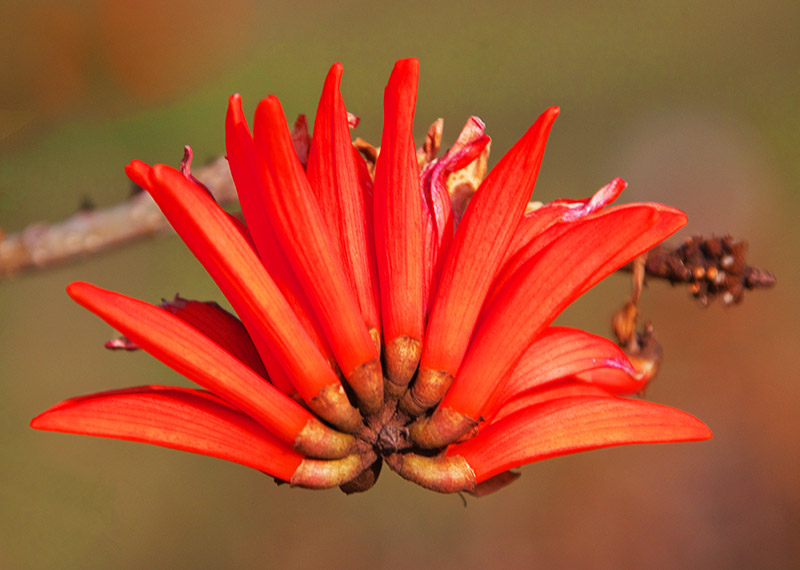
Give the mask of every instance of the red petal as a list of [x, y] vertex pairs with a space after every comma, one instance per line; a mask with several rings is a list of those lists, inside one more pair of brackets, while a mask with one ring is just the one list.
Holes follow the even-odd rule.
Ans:
[[603, 397], [570, 397], [548, 402], [522, 410], [490, 425], [475, 437], [465, 442], [451, 446], [447, 451], [446, 456], [461, 455], [475, 471], [476, 481], [480, 482], [506, 470], [539, 460], [581, 451], [626, 444], [706, 440], [712, 436], [710, 430], [695, 417], [675, 409], [645, 401]]
[[[627, 357], [617, 345], [606, 339], [580, 330], [561, 327], [550, 327], [540, 334], [527, 349], [509, 377], [495, 394], [486, 409], [485, 416], [491, 416], [495, 410], [509, 400], [546, 383], [600, 368], [611, 368], [627, 379], [626, 385], [622, 388], [615, 382], [611, 387], [627, 389], [627, 393], [635, 393], [641, 390], [643, 386]], [[604, 377], [599, 375], [594, 378], [601, 383], [603, 379], [619, 382], [617, 376]]]
[[535, 185], [550, 129], [560, 109], [551, 106], [537, 121], [491, 172], [473, 197], [459, 226], [443, 271], [427, 327], [418, 383], [424, 383], [427, 378], [424, 371], [444, 371], [454, 377], [464, 357], [484, 300], [503, 258]]
[[303, 460], [303, 456], [288, 447], [266, 429], [247, 416], [209, 394], [196, 390], [158, 386], [146, 386], [74, 398], [60, 403], [37, 417], [30, 424], [36, 429], [105, 437], [149, 443], [223, 459], [242, 464], [267, 473], [280, 479], [289, 481]]
[[[627, 215], [641, 208], [650, 208], [656, 213], [654, 222], [648, 231], [631, 234], [624, 247], [618, 250], [616, 254], [606, 259], [604, 263], [597, 271], [594, 277], [587, 279], [577, 293], [578, 297], [605, 277], [634, 258], [650, 249], [673, 234], [687, 223], [687, 218], [685, 213], [675, 208], [656, 203], [634, 203], [621, 206], [612, 207], [604, 211], [585, 218], [587, 221], [591, 219], [598, 219], [606, 215], [614, 216], [621, 215]], [[619, 239], [618, 234], [626, 232], [617, 231], [613, 239]]]
[[[368, 242], [368, 247], [371, 253], [371, 258], [369, 262], [369, 269], [372, 273], [373, 285], [375, 289], [375, 310], [378, 317], [378, 325], [374, 328], [369, 329], [380, 355], [382, 344], [382, 333], [381, 329], [379, 280], [375, 252], [375, 239], [373, 214], [374, 210], [373, 189], [374, 183], [370, 169], [365, 159], [353, 144], [352, 154], [356, 163], [358, 182], [364, 202], [365, 218], [365, 229]], [[370, 313], [366, 310], [365, 314]]]
[[175, 300], [162, 302], [161, 307], [193, 326], [221, 347], [260, 375], [266, 377], [267, 373], [255, 347], [250, 337], [241, 322], [233, 315], [226, 311], [215, 302], [203, 302], [184, 299], [176, 295]]
[[417, 367], [423, 334], [423, 312], [424, 298], [422, 204], [420, 199], [419, 176], [412, 130], [420, 63], [415, 58], [397, 61], [384, 93], [384, 121], [381, 149], [376, 165], [374, 192], [374, 221], [375, 245], [380, 287], [382, 324], [389, 379], [400, 389], [407, 384]]
[[611, 209], [571, 224], [569, 230], [521, 268], [483, 311], [468, 354], [459, 370], [455, 381], [440, 405], [447, 406], [464, 415], [477, 419], [492, 394], [518, 361], [529, 344], [565, 307], [587, 289], [628, 261], [667, 237], [684, 224], [686, 219], [682, 212], [659, 205], [641, 204]]
[[[149, 191], [174, 228], [219, 286], [239, 315], [263, 358], [273, 383], [280, 378], [279, 373], [284, 372], [307, 403], [329, 386], [340, 386], [338, 378], [302, 325], [264, 268], [256, 253], [231, 222], [228, 216], [214, 201], [175, 170], [163, 165], [157, 165], [151, 169], [139, 161], [133, 161], [126, 170], [131, 178]], [[281, 367], [272, 366], [270, 359]]]
[[258, 421], [286, 443], [292, 445], [298, 434], [314, 416], [275, 388], [233, 356], [206, 336], [183, 320], [156, 306], [84, 283], [74, 282], [66, 289], [74, 300], [96, 314], [147, 352], [174, 370], [233, 404]]
[[306, 330], [327, 360], [333, 360], [333, 355], [312, 307], [277, 240], [261, 194], [261, 187], [270, 182], [263, 178], [267, 173], [258, 167], [255, 146], [241, 108], [241, 97], [237, 94], [230, 97], [226, 123], [226, 146], [229, 164], [236, 187], [243, 213], [253, 236], [255, 246], [267, 271]]
[[537, 236], [554, 223], [575, 221], [601, 210], [614, 201], [627, 186], [627, 182], [620, 178], [616, 178], [601, 188], [589, 198], [578, 200], [562, 199], [554, 201], [524, 215], [520, 223], [507, 253], [506, 259]]
[[342, 66], [338, 62], [331, 69], [326, 79], [315, 122], [307, 169], [307, 176], [321, 210], [332, 240], [332, 244], [337, 251], [368, 327], [375, 329], [375, 335], [379, 338], [380, 323], [378, 290], [373, 241], [367, 223], [366, 197], [359, 182], [357, 155], [353, 151], [347, 113], [340, 92]]
[[376, 346], [369, 333], [355, 296], [333, 247], [321, 212], [292, 146], [282, 109], [276, 97], [270, 96], [262, 101], [257, 108], [254, 129], [255, 142], [263, 168], [268, 168], [273, 180], [262, 187], [262, 195], [278, 240], [313, 307], [341, 369], [365, 410], [370, 413], [375, 412], [383, 405], [383, 380]]
[[511, 414], [523, 409], [542, 403], [566, 397], [586, 396], [599, 397], [615, 397], [609, 391], [597, 385], [588, 384], [575, 378], [569, 378], [541, 386], [535, 389], [514, 396], [486, 416], [486, 421], [479, 424], [478, 429], [481, 430]]
[[622, 178], [617, 178], [596, 192], [591, 198], [577, 201], [567, 200], [557, 200], [525, 215], [517, 227], [513, 240], [506, 253], [502, 266], [497, 275], [487, 298], [487, 303], [491, 303], [494, 297], [517, 270], [553, 241], [569, 230], [569, 222], [575, 222], [603, 208], [619, 196], [627, 184]]

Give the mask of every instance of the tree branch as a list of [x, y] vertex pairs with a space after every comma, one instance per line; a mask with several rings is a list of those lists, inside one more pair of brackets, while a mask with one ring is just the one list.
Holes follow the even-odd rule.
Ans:
[[[74, 261], [97, 252], [170, 230], [170, 226], [148, 193], [139, 191], [122, 203], [107, 208], [85, 209], [62, 221], [51, 224], [39, 223], [31, 225], [19, 232], [3, 236], [0, 232], [0, 278], [24, 271], [49, 267]], [[221, 204], [237, 202], [237, 197], [226, 159], [222, 157], [192, 172], [212, 193], [215, 199]]]

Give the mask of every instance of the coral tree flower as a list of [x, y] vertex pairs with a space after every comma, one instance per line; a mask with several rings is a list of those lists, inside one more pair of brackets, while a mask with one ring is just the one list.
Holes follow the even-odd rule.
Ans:
[[684, 412], [627, 396], [642, 390], [645, 379], [614, 343], [582, 331], [550, 325], [562, 310], [595, 283], [672, 234], [686, 222], [683, 212], [659, 204], [643, 203], [609, 207], [626, 184], [618, 178], [585, 200], [560, 200], [532, 210], [528, 205], [558, 107], [548, 108], [483, 181], [489, 140], [479, 119], [472, 117], [449, 152], [437, 158], [442, 121], [435, 122], [422, 149], [415, 149], [412, 128], [418, 81], [418, 61], [410, 59], [397, 62], [384, 94], [384, 126], [380, 150], [351, 141], [350, 130], [358, 120], [347, 112], [340, 94], [341, 64], [335, 64], [327, 75], [311, 138], [302, 117], [290, 133], [278, 98], [270, 95], [257, 106], [252, 131], [246, 122], [238, 94], [230, 98], [226, 124], [227, 155], [246, 223], [225, 213], [190, 172], [187, 159], [180, 170], [134, 161], [127, 168], [128, 177], [150, 193], [179, 235], [215, 281], [239, 318], [216, 305], [178, 298], [159, 307], [84, 283], [71, 283], [68, 294], [125, 336], [109, 345], [143, 349], [200, 387], [145, 386], [72, 398], [33, 419], [33, 428], [146, 442], [238, 462], [297, 486], [362, 491], [373, 485], [384, 462], [402, 476], [435, 491], [487, 493], [515, 479], [512, 468], [554, 456], [622, 444], [702, 440], [711, 437], [707, 426]]

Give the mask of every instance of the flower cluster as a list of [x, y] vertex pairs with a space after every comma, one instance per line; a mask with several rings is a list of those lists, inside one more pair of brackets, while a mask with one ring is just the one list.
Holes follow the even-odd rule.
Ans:
[[383, 463], [407, 479], [437, 491], [487, 493], [517, 477], [508, 470], [540, 459], [613, 445], [708, 439], [710, 432], [699, 420], [681, 411], [626, 396], [640, 392], [646, 379], [613, 342], [582, 331], [550, 324], [565, 307], [601, 279], [672, 234], [686, 222], [683, 212], [659, 204], [645, 203], [608, 207], [626, 185], [618, 178], [585, 200], [560, 200], [532, 209], [528, 204], [558, 107], [547, 109], [473, 192], [464, 193], [463, 174], [481, 172], [490, 144], [481, 121], [472, 117], [451, 149], [437, 158], [441, 122], [433, 128], [424, 148], [416, 150], [412, 135], [419, 62], [411, 58], [397, 62], [385, 91], [381, 148], [355, 147], [349, 133], [357, 118], [347, 113], [340, 93], [341, 65], [334, 65], [326, 78], [311, 138], [301, 120], [290, 133], [279, 100], [271, 95], [257, 105], [252, 132], [244, 118], [239, 95], [230, 98], [226, 124], [227, 156], [246, 223], [226, 213], [188, 170], [134, 161], [125, 169], [132, 180], [150, 193], [179, 235], [216, 282], [239, 318], [216, 305], [177, 298], [159, 307], [84, 283], [71, 283], [68, 295], [124, 334], [126, 347], [140, 347], [203, 389], [151, 385], [72, 398], [34, 418], [33, 428], [146, 442], [239, 462], [296, 486], [362, 491], [374, 484]]

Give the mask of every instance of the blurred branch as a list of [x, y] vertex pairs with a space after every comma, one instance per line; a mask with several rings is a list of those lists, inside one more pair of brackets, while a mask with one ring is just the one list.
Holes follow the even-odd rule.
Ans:
[[[4, 236], [0, 232], [0, 278], [26, 270], [39, 269], [70, 262], [107, 249], [170, 230], [170, 226], [148, 193], [139, 191], [122, 203], [106, 208], [82, 209], [67, 219], [52, 224], [38, 223], [31, 225], [19, 232]], [[193, 171], [193, 175], [205, 185], [220, 204], [236, 202], [237, 197], [226, 159], [222, 156], [209, 164]]]

